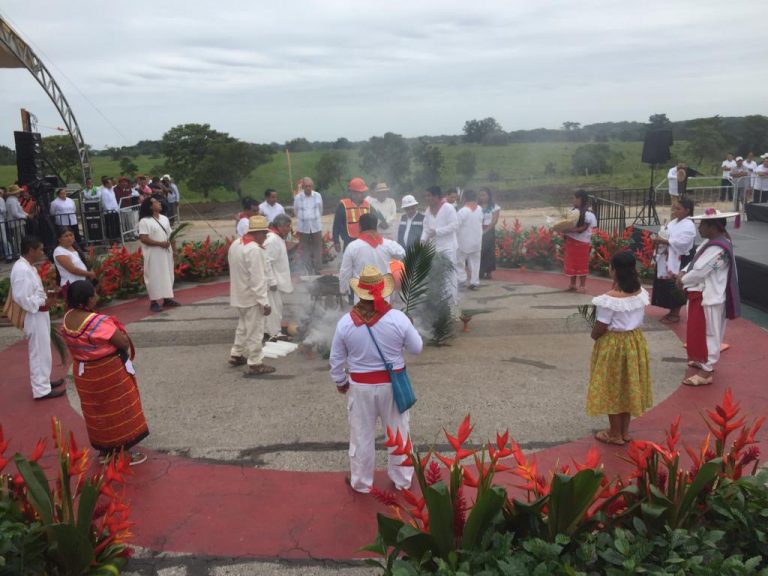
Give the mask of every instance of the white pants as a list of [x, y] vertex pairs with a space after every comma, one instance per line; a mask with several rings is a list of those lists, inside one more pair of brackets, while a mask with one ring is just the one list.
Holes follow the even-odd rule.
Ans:
[[50, 335], [50, 317], [48, 311], [44, 312], [27, 313], [24, 322], [24, 333], [28, 341], [29, 368], [33, 397], [39, 398], [51, 393], [50, 379], [52, 364], [52, 359]]
[[[393, 398], [391, 384], [357, 384], [351, 381], [347, 396], [348, 416], [350, 427], [350, 441], [349, 450], [351, 477], [350, 482], [352, 489], [367, 494], [373, 486], [375, 463], [375, 442], [377, 417], [381, 419], [384, 430], [388, 425], [395, 434], [399, 430], [404, 440], [409, 432], [409, 412], [400, 415]], [[403, 467], [399, 465], [405, 458], [404, 456], [392, 456], [390, 447], [388, 461], [388, 475], [398, 489], [410, 488], [413, 472], [413, 467]]]
[[262, 341], [265, 330], [265, 317], [260, 306], [254, 306], [249, 308], [238, 308], [239, 315], [239, 319], [236, 331], [234, 344], [231, 349], [230, 356], [242, 356], [246, 358], [249, 366], [262, 364], [264, 358]]
[[458, 277], [456, 269], [457, 267], [456, 251], [449, 251], [440, 252], [448, 259], [452, 266], [446, 273], [446, 279], [445, 294], [448, 299], [452, 307], [457, 307], [459, 302], [458, 293]]
[[460, 249], [457, 252], [457, 266], [458, 284], [464, 284], [467, 280], [467, 274], [466, 270], [468, 265], [470, 274], [469, 278], [471, 287], [479, 285], [479, 272], [481, 256], [481, 251], [479, 250], [475, 252], [466, 252]]
[[708, 355], [706, 363], [700, 365], [702, 370], [709, 372], [714, 371], [714, 366], [719, 360], [726, 325], [725, 304], [703, 306], [706, 326], [706, 338]]
[[281, 328], [283, 312], [283, 301], [282, 294], [279, 290], [273, 291], [269, 290], [268, 294], [271, 311], [270, 315], [266, 317], [265, 324], [266, 328], [265, 331], [272, 336], [276, 336], [281, 334]]

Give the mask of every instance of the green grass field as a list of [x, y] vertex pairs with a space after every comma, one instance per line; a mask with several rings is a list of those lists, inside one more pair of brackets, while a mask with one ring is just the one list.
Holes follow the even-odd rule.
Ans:
[[[544, 186], [568, 189], [583, 186], [630, 188], [648, 186], [650, 173], [648, 166], [641, 162], [642, 142], [610, 142], [610, 147], [614, 155], [611, 174], [595, 175], [575, 175], [571, 173], [572, 154], [583, 143], [517, 143], [504, 146], [484, 146], [471, 144], [447, 145], [441, 146], [445, 159], [440, 185], [447, 186], [456, 185], [455, 158], [461, 151], [469, 149], [475, 152], [477, 159], [477, 172], [468, 186], [490, 185], [493, 189], [502, 190], [524, 191]], [[277, 188], [281, 202], [290, 200], [288, 163], [285, 153], [276, 153], [269, 164], [263, 165], [249, 175], [243, 183], [245, 193], [260, 199], [267, 187]], [[291, 154], [293, 184], [301, 176], [314, 176], [316, 164], [324, 151], [313, 151]], [[101, 175], [119, 175], [119, 163], [103, 156], [92, 159], [94, 180], [98, 181]], [[368, 181], [374, 179], [361, 169], [357, 150], [340, 151], [348, 158], [347, 177], [361, 176]], [[162, 159], [141, 156], [133, 159], [141, 172], [150, 175], [161, 175], [157, 169], [162, 163]], [[237, 199], [235, 192], [222, 189], [213, 191], [208, 200], [214, 202], [231, 202]], [[0, 166], [0, 183], [10, 185], [16, 178], [16, 166]], [[182, 180], [180, 188], [183, 196], [187, 201], [205, 201], [201, 194], [188, 190]], [[330, 199], [342, 193], [341, 188], [323, 191]], [[673, 155], [684, 147], [685, 142], [677, 142], [672, 150]], [[548, 162], [554, 166], [554, 174], [545, 175]], [[657, 182], [664, 178], [665, 168], [657, 172]], [[413, 192], [410, 190], [394, 190], [397, 195]], [[708, 173], [713, 169], [708, 166], [703, 170]], [[178, 181], [182, 175], [172, 174]]]

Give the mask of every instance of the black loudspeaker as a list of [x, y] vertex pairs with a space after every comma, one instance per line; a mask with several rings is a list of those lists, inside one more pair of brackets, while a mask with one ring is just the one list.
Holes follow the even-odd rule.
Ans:
[[642, 153], [642, 161], [648, 164], [659, 165], [667, 163], [671, 158], [670, 148], [673, 143], [672, 131], [668, 129], [647, 130], [645, 137]]
[[16, 131], [14, 134], [15, 139], [18, 179], [19, 184], [22, 185], [44, 179], [41, 135], [38, 133]]

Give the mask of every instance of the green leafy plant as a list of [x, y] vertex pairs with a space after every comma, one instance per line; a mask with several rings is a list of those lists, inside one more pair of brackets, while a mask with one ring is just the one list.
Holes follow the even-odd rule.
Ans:
[[423, 304], [426, 298], [432, 266], [435, 255], [435, 250], [432, 244], [416, 241], [406, 249], [403, 261], [404, 270], [400, 278], [400, 297], [404, 304], [404, 313], [410, 317], [416, 308]]

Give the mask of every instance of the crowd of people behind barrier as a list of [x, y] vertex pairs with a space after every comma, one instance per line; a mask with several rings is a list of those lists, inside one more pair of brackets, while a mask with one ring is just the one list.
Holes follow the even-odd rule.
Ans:
[[69, 228], [79, 246], [86, 242], [112, 242], [138, 238], [138, 207], [145, 198], [156, 195], [164, 200], [168, 217], [173, 226], [178, 222], [180, 191], [169, 174], [160, 177], [149, 178], [141, 174], [132, 180], [122, 175], [117, 181], [108, 176], [101, 177], [101, 186], [96, 187], [90, 177], [80, 191], [64, 187], [56, 189], [54, 197], [44, 206], [38, 201], [29, 186], [16, 184], [6, 187], [0, 186], [0, 256], [8, 263], [19, 258], [22, 239], [28, 235], [44, 236], [40, 230], [48, 216], [54, 229]]

